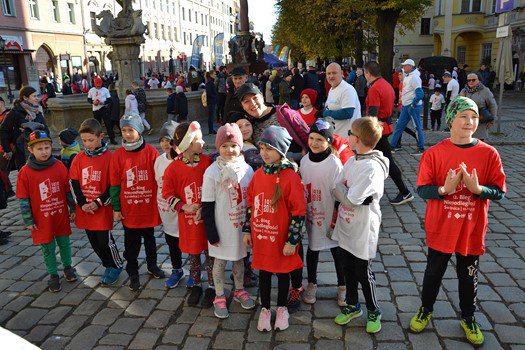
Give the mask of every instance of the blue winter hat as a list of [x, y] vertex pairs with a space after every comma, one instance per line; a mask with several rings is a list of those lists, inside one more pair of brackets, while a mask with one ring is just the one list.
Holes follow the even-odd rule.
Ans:
[[266, 144], [273, 148], [278, 152], [285, 158], [288, 150], [292, 141], [292, 139], [287, 130], [283, 127], [273, 125], [264, 130], [258, 142], [259, 144], [262, 143]]
[[140, 134], [142, 134], [144, 130], [144, 126], [142, 122], [142, 120], [139, 114], [133, 113], [128, 113], [130, 114], [125, 114], [121, 117], [120, 122], [120, 127], [122, 128], [126, 126], [132, 127], [134, 129]]

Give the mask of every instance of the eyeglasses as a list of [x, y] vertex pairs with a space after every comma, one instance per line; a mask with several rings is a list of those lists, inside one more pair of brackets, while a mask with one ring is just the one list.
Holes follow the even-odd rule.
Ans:
[[467, 79], [467, 82], [475, 82], [479, 79]]
[[354, 136], [359, 138], [359, 136], [354, 133], [353, 134], [351, 130], [348, 131], [348, 136]]

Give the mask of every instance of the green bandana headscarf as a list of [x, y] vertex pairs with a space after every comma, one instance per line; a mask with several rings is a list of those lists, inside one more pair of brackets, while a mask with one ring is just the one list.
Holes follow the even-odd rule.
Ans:
[[465, 97], [461, 96], [457, 96], [453, 101], [451, 101], [446, 111], [446, 121], [449, 127], [451, 126], [458, 113], [460, 113], [467, 110], [471, 110], [475, 112], [475, 113], [479, 115], [478, 108], [476, 104], [472, 99]]

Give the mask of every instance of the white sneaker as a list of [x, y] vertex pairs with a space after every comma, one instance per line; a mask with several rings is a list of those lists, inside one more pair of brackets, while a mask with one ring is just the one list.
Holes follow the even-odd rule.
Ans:
[[283, 331], [289, 327], [289, 314], [287, 308], [282, 306], [277, 308], [276, 318], [275, 323], [274, 329]]
[[257, 329], [262, 332], [263, 331], [271, 331], [271, 310], [263, 307], [261, 310], [258, 321]]
[[316, 301], [316, 299], [317, 285], [312, 283], [308, 283], [306, 289], [303, 294], [303, 301], [307, 304], [314, 304]]
[[346, 299], [346, 286], [338, 286], [338, 292], [337, 290], [338, 300], [338, 304], [340, 307], [344, 307], [347, 306]]

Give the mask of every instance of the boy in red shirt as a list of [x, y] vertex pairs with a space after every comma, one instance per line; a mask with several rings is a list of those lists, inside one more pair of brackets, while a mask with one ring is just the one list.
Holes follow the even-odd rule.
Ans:
[[458, 96], [447, 107], [446, 120], [451, 130], [451, 137], [443, 141], [427, 150], [423, 155], [420, 164], [417, 183], [419, 196], [428, 200], [425, 218], [425, 226], [428, 249], [427, 265], [424, 276], [422, 294], [422, 305], [410, 323], [410, 329], [416, 333], [422, 332], [430, 320], [441, 282], [452, 253], [456, 254], [456, 266], [459, 288], [460, 307], [462, 315], [461, 324], [470, 343], [480, 345], [485, 341], [474, 316], [477, 289], [479, 258], [486, 251], [484, 242], [488, 223], [489, 200], [501, 200], [506, 192], [505, 176], [500, 157], [496, 149], [472, 137], [479, 123], [478, 108], [475, 102], [469, 98]]
[[157, 184], [155, 179], [154, 164], [160, 153], [153, 146], [146, 144], [142, 134], [145, 129], [139, 114], [125, 114], [120, 121], [120, 125], [122, 132], [122, 147], [114, 152], [110, 166], [110, 191], [114, 214], [114, 219], [122, 222], [124, 229], [124, 242], [125, 246], [124, 257], [127, 261], [126, 270], [130, 278], [129, 288], [133, 291], [138, 291], [140, 287], [137, 258], [141, 247], [141, 240], [144, 239], [148, 272], [155, 278], [162, 278], [166, 275], [157, 265], [156, 243], [154, 233], [154, 227], [161, 224], [157, 206]]
[[101, 278], [102, 283], [110, 285], [117, 281], [122, 270], [123, 263], [110, 230], [113, 228], [113, 208], [110, 204], [110, 183], [109, 174], [112, 155], [108, 148], [108, 144], [103, 141], [102, 127], [96, 119], [91, 118], [84, 121], [81, 125], [79, 131], [85, 150], [79, 153], [72, 161], [69, 175], [77, 206], [75, 223], [77, 228], [85, 229], [92, 248], [101, 260], [103, 265], [106, 269]]
[[[64, 274], [67, 281], [72, 282], [77, 280], [75, 270], [71, 265], [71, 246], [69, 237], [71, 230], [69, 219], [74, 219], [74, 202], [69, 189], [68, 175], [66, 167], [51, 154], [52, 142], [46, 132], [38, 130], [30, 134], [28, 148], [30, 155], [26, 165], [22, 167], [18, 174], [16, 190], [16, 195], [20, 202], [24, 225], [31, 231], [33, 243], [41, 245], [46, 269], [50, 276], [48, 283], [48, 289], [52, 292], [61, 291], [60, 278], [57, 272], [57, 262], [55, 250], [55, 243], [59, 246], [61, 260], [64, 267]], [[68, 215], [68, 204], [72, 214]]]

